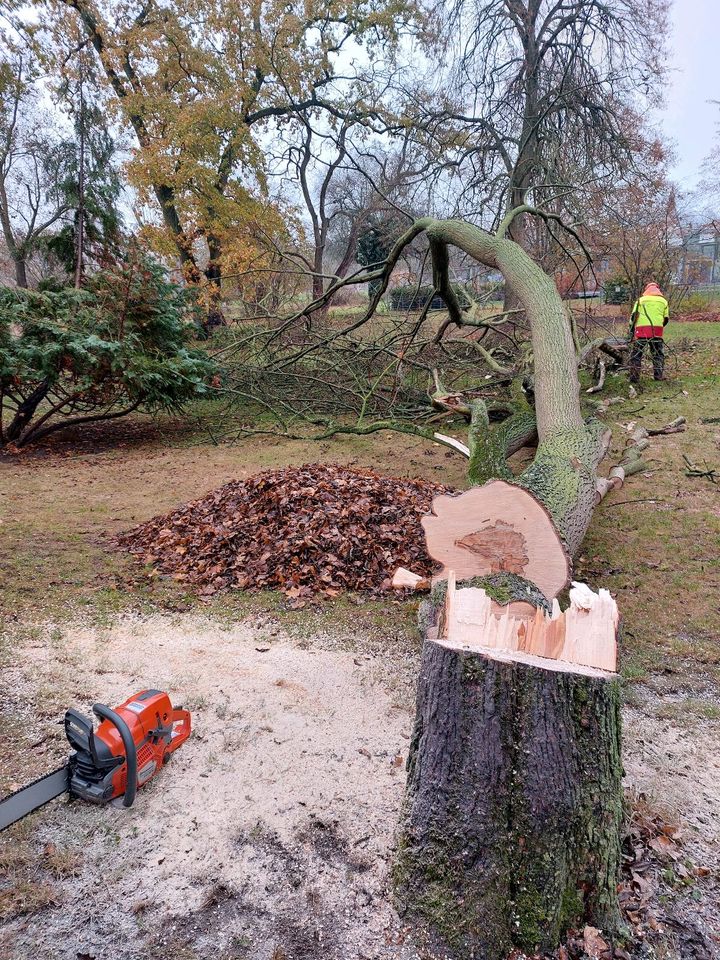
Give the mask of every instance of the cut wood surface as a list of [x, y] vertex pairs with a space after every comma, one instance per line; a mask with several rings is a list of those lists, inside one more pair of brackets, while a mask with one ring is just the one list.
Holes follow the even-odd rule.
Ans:
[[515, 573], [536, 584], [550, 600], [566, 586], [570, 576], [570, 560], [547, 510], [533, 495], [520, 486], [501, 480], [494, 480], [482, 486], [473, 488], [456, 497], [441, 495], [432, 500], [432, 513], [422, 519], [429, 555], [444, 566], [433, 580], [447, 579], [450, 570], [454, 571], [458, 580], [500, 572]]
[[410, 589], [416, 591], [425, 591], [430, 589], [430, 580], [419, 575], [403, 567], [398, 567], [394, 574], [391, 583], [392, 589]]
[[577, 665], [614, 673], [617, 668], [617, 632], [619, 617], [617, 606], [607, 590], [601, 589], [597, 594], [584, 584], [574, 583], [570, 593], [570, 607], [562, 613], [556, 599], [551, 614], [525, 603], [515, 603], [504, 606], [495, 603], [482, 588], [473, 587], [456, 589], [454, 574], [451, 570], [448, 580], [444, 614], [439, 637], [462, 649], [518, 653], [563, 662], [564, 669], [571, 670]]
[[448, 446], [452, 447], [465, 456], [469, 458], [470, 456], [470, 450], [468, 446], [461, 441], [443, 434], [435, 432], [434, 436], [437, 440]]

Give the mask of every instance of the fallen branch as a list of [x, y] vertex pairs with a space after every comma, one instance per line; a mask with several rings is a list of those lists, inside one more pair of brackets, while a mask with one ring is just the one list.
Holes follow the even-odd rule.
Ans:
[[468, 458], [470, 458], [470, 450], [468, 446], [461, 441], [456, 439], [436, 432], [433, 436], [439, 442], [456, 450]]
[[[666, 504], [670, 502], [668, 501], [657, 498], [641, 498], [637, 499], [618, 501], [614, 501], [608, 504], [607, 508], [615, 507], [621, 505], [626, 505], [640, 503], [661, 503]], [[676, 506], [675, 509], [679, 509]]]
[[705, 470], [698, 468], [689, 460], [687, 456], [683, 455], [683, 459], [687, 468], [684, 474], [689, 477], [696, 477], [709, 479], [713, 483], [717, 483], [720, 479], [720, 473], [717, 469], [708, 467], [707, 462], [705, 462]]
[[611, 397], [613, 398], [608, 398], [602, 401], [598, 404], [596, 409], [598, 413], [605, 413], [610, 406], [621, 403], [625, 403], [625, 398], [621, 397]]
[[648, 429], [647, 432], [650, 436], [663, 435], [681, 432], [683, 432], [687, 429], [686, 418], [681, 416], [661, 428], [652, 429]]
[[600, 360], [599, 363], [599, 376], [596, 384], [586, 390], [587, 394], [595, 393], [601, 391], [604, 385], [606, 376], [606, 365], [604, 361]]
[[621, 462], [609, 470], [608, 478], [598, 478], [596, 485], [596, 503], [600, 503], [605, 496], [612, 490], [622, 487], [626, 478], [634, 474], [648, 469], [648, 464], [642, 459], [641, 454], [649, 445], [648, 432], [644, 427], [638, 427], [633, 432], [627, 443]]
[[625, 361], [624, 353], [628, 350], [629, 344], [617, 338], [612, 338], [604, 341], [599, 345], [599, 349], [603, 351], [619, 364], [623, 364]]

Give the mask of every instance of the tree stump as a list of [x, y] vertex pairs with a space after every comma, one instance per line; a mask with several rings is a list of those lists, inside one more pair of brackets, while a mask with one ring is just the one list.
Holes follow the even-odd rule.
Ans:
[[426, 927], [434, 947], [457, 959], [503, 960], [514, 946], [528, 952], [556, 949], [567, 929], [590, 923], [612, 936], [619, 926], [617, 895], [622, 809], [619, 682], [616, 673], [514, 650], [488, 649], [429, 635], [425, 642], [418, 688], [416, 725], [409, 758], [405, 816], [394, 877], [400, 910]]

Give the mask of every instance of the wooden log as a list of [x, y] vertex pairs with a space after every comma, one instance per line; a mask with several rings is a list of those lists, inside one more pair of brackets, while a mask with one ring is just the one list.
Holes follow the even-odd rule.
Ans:
[[620, 756], [620, 695], [617, 674], [524, 653], [464, 647], [447, 639], [425, 640], [418, 688], [416, 723], [409, 756], [406, 806], [394, 876], [398, 905], [405, 918], [425, 928], [432, 950], [457, 960], [503, 960], [515, 947], [529, 954], [556, 948], [567, 930], [590, 923], [612, 937], [619, 925], [617, 891], [622, 813], [622, 768]]
[[408, 589], [416, 591], [426, 591], [430, 589], [430, 583], [429, 579], [423, 577], [399, 566], [392, 577], [391, 585], [393, 589]]
[[662, 427], [653, 429], [648, 429], [647, 433], [651, 436], [670, 434], [680, 432], [684, 432], [687, 428], [686, 417], [681, 416]]
[[599, 349], [614, 359], [617, 363], [622, 364], [625, 362], [625, 352], [629, 349], [629, 345], [626, 341], [619, 338], [607, 338], [604, 342], [599, 345]]
[[447, 579], [449, 570], [454, 570], [459, 580], [500, 572], [515, 573], [536, 584], [550, 600], [567, 585], [570, 575], [570, 560], [548, 511], [540, 501], [523, 487], [501, 480], [495, 480], [455, 497], [442, 495], [433, 500], [432, 513], [422, 519], [429, 555], [444, 566], [434, 579]]
[[596, 482], [596, 503], [600, 502], [611, 490], [622, 487], [626, 478], [634, 474], [648, 469], [648, 465], [641, 457], [640, 453], [650, 446], [649, 433], [645, 428], [639, 427], [634, 430], [626, 445], [623, 455], [623, 460], [610, 470], [607, 478], [599, 478]]

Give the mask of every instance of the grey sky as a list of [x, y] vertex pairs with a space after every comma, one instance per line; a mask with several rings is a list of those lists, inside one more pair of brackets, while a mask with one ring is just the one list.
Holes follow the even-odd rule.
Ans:
[[676, 179], [688, 188], [694, 186], [703, 160], [713, 147], [720, 119], [720, 107], [707, 101], [714, 99], [720, 100], [720, 52], [718, 44], [720, 33], [720, 3], [716, 0], [674, 0], [672, 14], [672, 69], [669, 88], [666, 95], [667, 105], [660, 118], [662, 129], [676, 144], [676, 162], [673, 172]]

